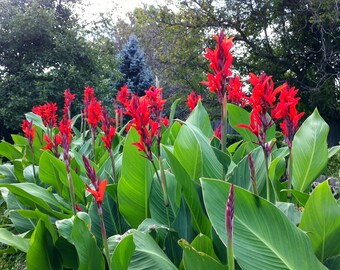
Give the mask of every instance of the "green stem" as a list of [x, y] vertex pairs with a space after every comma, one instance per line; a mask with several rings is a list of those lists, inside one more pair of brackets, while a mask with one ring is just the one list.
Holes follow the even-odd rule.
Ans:
[[109, 152], [110, 157], [111, 161], [112, 168], [113, 182], [116, 183], [117, 183], [115, 171], [115, 164], [114, 157], [112, 149], [110, 149]]
[[97, 162], [96, 158], [95, 143], [95, 134], [96, 130], [93, 128], [91, 128], [91, 132], [92, 146], [92, 150], [93, 158], [95, 163]]
[[30, 147], [32, 157], [32, 161], [31, 159], [33, 173], [34, 183], [37, 184], [37, 178], [35, 169], [34, 152], [33, 147], [31, 144]]
[[107, 259], [107, 263], [109, 268], [109, 270], [111, 270], [110, 256], [108, 244], [107, 238], [106, 231], [104, 223], [102, 208], [102, 206], [97, 204], [98, 214], [100, 219], [101, 229], [102, 236], [104, 247], [104, 252]]
[[[287, 184], [287, 189], [289, 190], [291, 189], [292, 171], [293, 159], [292, 150], [290, 146], [289, 149], [289, 156], [288, 167]], [[287, 197], [287, 198], [290, 202], [291, 200], [291, 194], [288, 190]]]
[[228, 266], [228, 270], [234, 270], [235, 268], [234, 258], [234, 254], [233, 245], [232, 236], [228, 236], [227, 253]]
[[71, 204], [73, 213], [75, 216], [77, 212], [76, 207], [76, 203], [75, 196], [74, 187], [70, 171], [70, 162], [67, 157], [66, 166], [68, 182], [70, 191]]
[[[226, 92], [223, 97], [222, 108], [222, 113], [221, 118], [222, 116], [221, 123], [221, 151], [224, 153], [226, 153], [226, 149], [227, 133], [227, 97]], [[224, 166], [222, 166], [222, 179], [224, 182], [226, 172], [224, 168]]]

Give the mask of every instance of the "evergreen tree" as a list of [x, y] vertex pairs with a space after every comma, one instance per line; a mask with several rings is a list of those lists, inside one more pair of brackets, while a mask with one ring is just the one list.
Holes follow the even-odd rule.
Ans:
[[126, 44], [123, 48], [119, 56], [121, 63], [119, 69], [123, 76], [121, 80], [116, 84], [116, 89], [118, 89], [123, 85], [127, 84], [130, 91], [135, 94], [139, 96], [144, 95], [144, 91], [148, 89], [151, 85], [155, 83], [155, 80], [148, 65], [147, 65], [144, 53], [141, 49], [137, 38], [133, 33]]

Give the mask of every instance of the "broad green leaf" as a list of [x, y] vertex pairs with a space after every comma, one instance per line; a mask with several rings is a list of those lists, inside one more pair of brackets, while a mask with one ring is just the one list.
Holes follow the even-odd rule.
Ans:
[[[106, 230], [107, 238], [113, 235], [120, 234], [124, 233], [124, 229], [126, 229], [123, 223], [123, 218], [120, 214], [118, 210], [118, 206], [111, 196], [106, 192], [103, 202], [102, 207], [104, 222]], [[96, 201], [92, 200], [89, 211], [88, 213], [91, 219], [91, 231], [95, 236], [100, 246], [102, 243], [102, 237], [100, 219], [98, 215], [98, 211]], [[92, 199], [92, 195], [91, 196]]]
[[285, 193], [289, 192], [294, 196], [301, 206], [305, 206], [305, 205], [307, 202], [310, 196], [310, 195], [296, 190], [290, 189], [291, 190], [284, 189], [280, 191]]
[[14, 167], [14, 165], [6, 163], [7, 164], [0, 165], [0, 183], [14, 183], [18, 182], [18, 180], [15, 174]]
[[245, 124], [249, 125], [250, 121], [250, 113], [248, 112], [244, 109], [234, 104], [230, 103], [227, 104], [229, 122], [232, 128], [240, 134], [244, 140], [254, 142], [256, 142], [258, 138], [247, 129], [243, 128], [240, 128], [236, 125], [241, 124]]
[[9, 143], [4, 141], [0, 142], [0, 156], [3, 156], [12, 161], [16, 159], [18, 159], [22, 158], [23, 155], [16, 147]]
[[202, 234], [200, 234], [196, 236], [196, 238], [192, 241], [191, 245], [194, 249], [200, 252], [204, 252], [206, 254], [210, 256], [216, 260], [218, 260], [214, 250], [214, 246], [212, 241], [209, 237]]
[[[62, 219], [68, 216], [68, 215], [64, 213], [71, 213], [71, 210], [66, 208], [56, 200], [54, 196], [47, 190], [43, 188], [32, 183], [15, 183], [11, 184], [0, 184], [0, 187], [4, 187], [14, 194], [18, 197], [25, 199], [25, 202], [31, 207], [40, 209], [41, 211], [46, 213], [46, 211], [51, 215], [56, 217]], [[58, 209], [62, 211], [53, 210]]]
[[[229, 177], [229, 182], [233, 183], [238, 186], [242, 187], [248, 190], [252, 190], [252, 187], [250, 177], [250, 172], [248, 158], [246, 155], [237, 165], [233, 170]], [[257, 147], [256, 149], [250, 152], [254, 161], [255, 168], [256, 174], [256, 182], [260, 194], [265, 185], [265, 179], [266, 175], [264, 154], [261, 147]]]
[[170, 121], [169, 125], [171, 126], [174, 120], [174, 118], [176, 110], [178, 104], [181, 99], [179, 98], [177, 99], [172, 103], [170, 111], [169, 121]]
[[99, 269], [97, 270], [105, 269], [105, 263], [103, 255], [101, 251], [97, 245], [95, 238], [90, 231], [88, 224], [77, 216], [76, 215], [73, 221], [72, 234], [72, 240], [77, 251], [79, 258], [79, 270], [88, 270]]
[[123, 152], [122, 161], [122, 167], [121, 178], [118, 184], [118, 199], [120, 211], [128, 222], [133, 228], [137, 228], [138, 226], [144, 219], [149, 217], [149, 196], [154, 172], [150, 161], [143, 157], [144, 152], [139, 152], [136, 146], [132, 145], [133, 142], [139, 142], [139, 136], [136, 130], [133, 127], [129, 132], [127, 136]]
[[161, 223], [170, 227], [176, 216], [178, 212], [179, 208], [176, 202], [176, 194], [177, 184], [176, 179], [174, 175], [166, 171], [165, 173], [169, 204], [171, 204], [166, 208], [164, 204], [163, 190], [156, 175], [155, 175], [153, 180], [152, 187], [150, 195], [150, 212], [151, 218]]
[[218, 160], [222, 165], [226, 173], [228, 171], [230, 163], [231, 163], [231, 156], [227, 150], [227, 153], [223, 152], [220, 149], [213, 147], [212, 148]]
[[[58, 230], [59, 235], [60, 235], [71, 243], [73, 242], [72, 237], [72, 232], [75, 216], [73, 216], [70, 218], [61, 220], [57, 220], [55, 223], [56, 226]], [[90, 229], [91, 226], [91, 221], [90, 217], [87, 213], [83, 212], [77, 212], [76, 216], [85, 222]]]
[[328, 149], [328, 159], [329, 159], [340, 151], [340, 145], [335, 145], [337, 146], [334, 146]]
[[324, 264], [326, 265], [329, 270], [336, 270], [340, 269], [340, 255], [333, 257], [326, 260]]
[[55, 245], [57, 249], [60, 254], [63, 264], [63, 268], [71, 269], [75, 270], [79, 268], [79, 261], [77, 253], [77, 251], [74, 245], [69, 242], [64, 238], [63, 237], [59, 237], [56, 242]]
[[310, 239], [314, 250], [319, 259], [323, 262], [327, 258], [340, 254], [340, 243], [339, 239], [340, 233], [340, 208], [333, 196], [331, 192], [327, 180], [317, 186], [310, 197], [305, 206], [302, 217], [301, 222], [299, 227], [306, 232]]
[[176, 157], [164, 146], [162, 148], [166, 151], [170, 164], [172, 170], [178, 182], [182, 187], [185, 200], [190, 210], [193, 224], [195, 229], [200, 232], [206, 235], [210, 235], [211, 229], [211, 225], [202, 208], [200, 200], [195, 184], [191, 178]]
[[298, 210], [295, 204], [291, 203], [281, 202], [276, 202], [276, 204], [275, 204], [288, 218], [293, 224], [298, 225], [300, 224], [302, 214], [301, 211]]
[[25, 217], [23, 217], [20, 211], [24, 211], [28, 209], [30, 209], [19, 202], [15, 195], [9, 192], [7, 197], [6, 195], [6, 199], [7, 209], [9, 212], [9, 217], [12, 222], [14, 225], [17, 232], [23, 233], [31, 230], [35, 228], [37, 222], [33, 219]]
[[[253, 134], [247, 129], [238, 127], [237, 125], [240, 124], [244, 124], [249, 125], [250, 121], [250, 113], [248, 112], [244, 109], [243, 108], [231, 103], [227, 103], [228, 112], [229, 122], [232, 128], [238, 132], [243, 138], [244, 140], [253, 142], [257, 142], [257, 137]], [[272, 125], [267, 132], [266, 137], [267, 141], [269, 141], [275, 138], [275, 134], [276, 130], [275, 125]]]
[[195, 179], [197, 180], [202, 176], [203, 172], [203, 164], [202, 151], [200, 146], [198, 142], [193, 133], [186, 125], [182, 126], [174, 144], [174, 154], [189, 175], [191, 179]]
[[61, 258], [59, 253], [54, 245], [52, 237], [49, 231], [46, 227], [44, 222], [40, 220], [37, 225], [31, 237], [30, 242], [30, 247], [27, 253], [27, 268], [30, 270], [39, 270], [43, 269], [50, 270], [54, 270], [63, 269], [62, 267]]
[[182, 127], [178, 135], [174, 145], [174, 154], [183, 166], [192, 179], [198, 181], [199, 178], [203, 176], [206, 177], [211, 177], [221, 179], [222, 177], [222, 167], [210, 145], [209, 139], [205, 137], [201, 130], [189, 123], [185, 123]]
[[131, 259], [136, 247], [134, 243], [133, 237], [133, 233], [129, 235], [125, 236], [119, 243], [115, 249], [112, 256], [111, 265], [111, 269], [127, 270], [129, 266]]
[[[314, 254], [309, 239], [300, 229], [296, 228], [282, 212], [269, 202], [241, 188], [235, 186], [235, 195], [234, 222], [233, 226], [234, 230], [234, 246], [235, 258], [242, 269], [260, 270], [273, 269], [326, 269], [318, 260]], [[230, 183], [209, 179], [202, 179], [201, 181], [203, 192], [203, 196], [208, 215], [217, 233], [227, 247], [227, 237], [225, 225], [225, 208], [230, 187]]]
[[327, 164], [328, 159], [327, 138], [329, 128], [327, 124], [320, 115], [316, 108], [312, 115], [307, 118], [296, 133], [293, 140], [292, 149], [293, 162], [292, 171], [292, 184], [295, 190], [304, 192], [310, 185], [314, 179], [318, 177]]
[[[45, 151], [41, 156], [39, 164], [39, 178], [45, 183], [50, 185], [54, 187], [59, 194], [64, 197], [69, 198], [69, 185], [67, 176], [65, 163], [58, 159], [49, 152]], [[85, 189], [85, 184], [75, 172], [71, 168], [71, 175], [74, 187], [75, 192], [77, 199], [83, 202], [84, 193]]]
[[28, 112], [30, 113], [26, 113], [25, 116], [28, 121], [33, 121], [33, 124], [38, 127], [42, 129], [45, 133], [47, 131], [46, 128], [43, 123], [42, 118], [38, 115], [32, 112]]
[[11, 246], [26, 253], [28, 251], [29, 247], [29, 239], [26, 239], [17, 235], [15, 235], [7, 230], [3, 228], [0, 228], [0, 242], [9, 246]]
[[199, 128], [202, 132], [207, 138], [211, 138], [213, 135], [213, 130], [211, 126], [211, 122], [209, 116], [207, 112], [203, 106], [201, 101], [198, 101], [197, 105], [191, 113], [185, 123], [189, 123]]
[[228, 268], [229, 267], [223, 265], [214, 258], [203, 252], [195, 248], [186, 241], [183, 239], [179, 241], [179, 245], [182, 247], [183, 251], [183, 258], [184, 266], [186, 270], [205, 270], [210, 269], [223, 270], [227, 270]]
[[133, 241], [135, 245], [135, 250], [133, 254], [128, 268], [129, 270], [156, 269], [168, 270], [177, 269], [150, 235], [137, 231], [133, 231]]

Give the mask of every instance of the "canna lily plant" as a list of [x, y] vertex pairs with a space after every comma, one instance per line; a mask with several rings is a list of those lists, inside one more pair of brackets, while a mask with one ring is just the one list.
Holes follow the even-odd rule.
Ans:
[[[340, 209], [327, 180], [311, 191], [311, 185], [322, 172], [329, 158], [340, 150], [339, 145], [328, 149], [327, 143], [328, 125], [316, 110], [302, 122], [303, 112], [298, 112], [298, 90], [285, 84], [276, 86], [271, 76], [250, 74], [251, 93], [246, 96], [241, 79], [232, 73], [232, 38], [227, 38], [222, 31], [216, 38], [216, 49], [207, 49], [205, 56], [209, 60], [212, 71], [204, 84], [216, 94], [221, 106], [221, 125], [217, 131], [212, 129], [211, 120], [203, 105], [201, 96], [192, 92], [186, 101], [191, 113], [186, 120], [173, 119], [174, 112], [167, 118], [164, 114], [164, 100], [161, 87], [151, 86], [142, 97], [131, 94], [126, 85], [120, 89], [113, 103], [115, 115], [111, 117], [107, 110], [95, 96], [95, 90], [87, 85], [84, 90], [84, 109], [81, 115], [70, 116], [72, 101], [78, 97], [65, 90], [65, 105], [59, 122], [55, 103], [50, 102], [33, 108], [33, 112], [27, 113], [22, 126], [24, 136], [12, 134], [13, 144], [4, 141], [0, 142], [0, 156], [4, 158], [0, 168], [0, 190], [10, 223], [0, 227], [0, 241], [8, 246], [8, 251], [19, 250], [27, 254], [26, 263], [27, 269], [243, 269], [303, 269], [338, 269], [339, 261]], [[243, 137], [241, 141], [228, 146], [226, 138], [226, 122]], [[284, 135], [284, 144], [277, 144], [277, 133]]]

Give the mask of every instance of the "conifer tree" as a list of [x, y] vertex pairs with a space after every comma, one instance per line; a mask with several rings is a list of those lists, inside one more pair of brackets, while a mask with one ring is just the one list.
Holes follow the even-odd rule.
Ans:
[[144, 91], [148, 89], [151, 85], [155, 83], [154, 77], [151, 71], [146, 62], [144, 54], [140, 47], [139, 42], [136, 36], [133, 33], [126, 44], [123, 48], [119, 56], [121, 63], [119, 69], [123, 76], [121, 80], [116, 84], [116, 89], [118, 89], [122, 86], [126, 84], [131, 92], [139, 96], [145, 95]]

